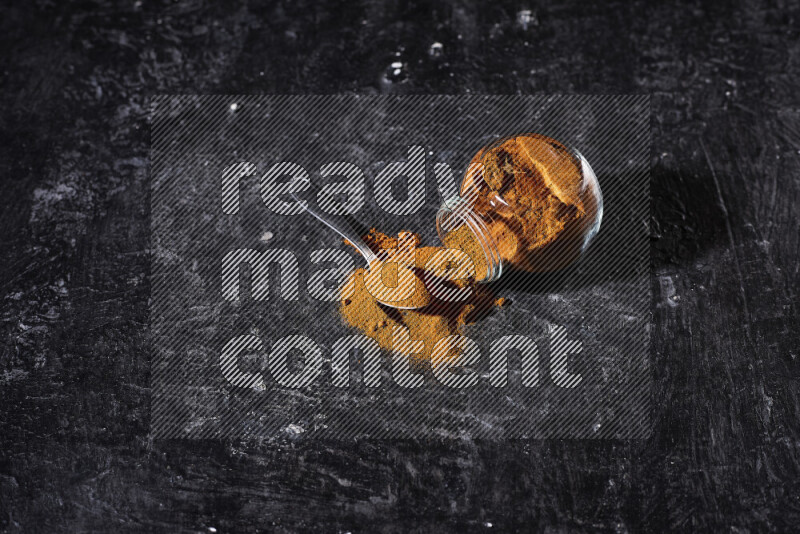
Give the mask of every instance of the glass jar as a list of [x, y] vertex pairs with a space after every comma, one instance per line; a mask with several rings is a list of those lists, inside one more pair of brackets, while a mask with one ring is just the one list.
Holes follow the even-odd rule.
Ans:
[[500, 139], [481, 149], [473, 158], [464, 176], [457, 196], [445, 201], [437, 213], [436, 224], [439, 237], [447, 248], [462, 250], [471, 258], [475, 267], [475, 280], [482, 282], [495, 281], [509, 268], [530, 272], [544, 272], [563, 268], [575, 261], [587, 248], [599, 229], [603, 211], [603, 198], [598, 181], [588, 162], [578, 151], [551, 138], [538, 134], [522, 134]]

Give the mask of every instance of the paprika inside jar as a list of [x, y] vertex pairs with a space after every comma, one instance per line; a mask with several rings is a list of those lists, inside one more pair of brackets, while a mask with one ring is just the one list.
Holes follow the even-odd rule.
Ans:
[[463, 179], [457, 196], [445, 201], [437, 213], [436, 224], [439, 237], [447, 248], [460, 249], [473, 260], [476, 282], [496, 281], [507, 268], [530, 272], [547, 272], [565, 267], [581, 256], [599, 230], [603, 211], [602, 194], [597, 179], [588, 162], [578, 151], [548, 137], [538, 134], [523, 134], [500, 139], [483, 148], [473, 157]]

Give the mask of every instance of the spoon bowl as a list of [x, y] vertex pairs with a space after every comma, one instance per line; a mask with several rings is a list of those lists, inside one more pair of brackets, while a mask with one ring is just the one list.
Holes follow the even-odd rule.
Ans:
[[[387, 296], [375, 296], [376, 291], [369, 291], [379, 303], [385, 306], [402, 310], [419, 309], [430, 303], [431, 297], [425, 288], [424, 284], [414, 271], [413, 265], [409, 267], [398, 261], [392, 262], [380, 258], [365, 242], [344, 216], [331, 215], [299, 197], [298, 192], [311, 190], [316, 198], [320, 189], [307, 178], [300, 177], [293, 180], [290, 195], [302, 208], [354, 246], [365, 260], [369, 276], [380, 278], [382, 268], [389, 263], [395, 263], [398, 269], [397, 278], [399, 283], [401, 279], [406, 281], [403, 285], [407, 285], [410, 275], [415, 285], [414, 292], [418, 291], [421, 286], [426, 295], [412, 295], [401, 300], [389, 300]], [[330, 205], [336, 205], [338, 201], [332, 200]]]

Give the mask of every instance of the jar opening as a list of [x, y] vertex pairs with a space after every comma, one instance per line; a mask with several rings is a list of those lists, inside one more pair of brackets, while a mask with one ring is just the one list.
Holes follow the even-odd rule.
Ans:
[[[467, 229], [471, 235], [471, 239], [476, 243], [482, 254], [486, 265], [486, 271], [484, 276], [480, 278], [480, 272], [476, 264], [476, 282], [487, 283], [498, 279], [502, 272], [502, 262], [497, 245], [492, 237], [484, 220], [477, 214], [466, 200], [458, 196], [445, 201], [437, 213], [436, 222], [437, 232], [442, 243], [447, 244], [448, 236], [463, 227]], [[473, 262], [480, 260], [473, 258]]]

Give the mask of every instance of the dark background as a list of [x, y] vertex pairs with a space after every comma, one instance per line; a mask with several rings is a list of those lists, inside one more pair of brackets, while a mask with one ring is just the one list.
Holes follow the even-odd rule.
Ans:
[[[214, 5], [210, 2], [6, 2], [0, 20], [0, 139], [3, 345], [0, 372], [0, 524], [6, 531], [353, 531], [660, 531], [665, 530], [788, 531], [800, 523], [800, 348], [797, 293], [800, 276], [800, 96], [800, 5], [788, 2], [676, 3], [490, 3], [356, 2], [323, 6], [313, 2]], [[152, 441], [149, 432], [148, 248], [148, 98], [155, 93], [650, 93], [652, 97], [652, 352], [655, 387], [652, 436], [642, 441], [362, 441], [347, 443], [285, 438], [259, 442]], [[397, 75], [389, 65], [397, 60], [406, 64]]]

